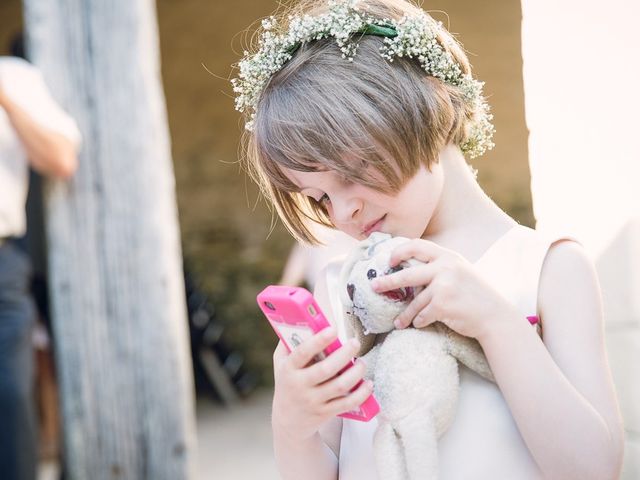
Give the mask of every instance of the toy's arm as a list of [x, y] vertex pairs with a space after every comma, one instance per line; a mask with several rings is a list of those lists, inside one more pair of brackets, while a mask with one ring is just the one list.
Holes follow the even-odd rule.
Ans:
[[375, 374], [374, 374], [376, 367], [379, 355], [379, 345], [375, 345], [364, 355], [360, 358], [365, 362], [366, 367], [366, 371], [365, 378], [369, 379], [373, 381], [375, 380]]
[[448, 342], [449, 352], [463, 364], [473, 371], [477, 373], [488, 380], [495, 382], [495, 380], [485, 355], [478, 341], [468, 337], [463, 336], [442, 325], [442, 331], [447, 336]]

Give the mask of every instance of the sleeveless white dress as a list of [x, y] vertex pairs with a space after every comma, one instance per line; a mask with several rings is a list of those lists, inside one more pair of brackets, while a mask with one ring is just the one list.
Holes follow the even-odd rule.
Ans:
[[[541, 479], [542, 475], [526, 446], [504, 399], [497, 385], [484, 379], [460, 364], [460, 392], [455, 421], [439, 441], [438, 448], [439, 478], [443, 480], [492, 480], [501, 479], [518, 480]], [[535, 230], [516, 224], [494, 243], [474, 264], [479, 273], [506, 298], [519, 308], [524, 322], [527, 316], [536, 315], [538, 286], [542, 265], [549, 248], [554, 242], [568, 237], [547, 238]], [[339, 464], [339, 480], [377, 480], [373, 450], [373, 436], [377, 423], [375, 418], [368, 423], [343, 419]], [[344, 341], [345, 334], [338, 289], [340, 264], [334, 263], [327, 268], [327, 283], [330, 293], [332, 311], [340, 335]]]

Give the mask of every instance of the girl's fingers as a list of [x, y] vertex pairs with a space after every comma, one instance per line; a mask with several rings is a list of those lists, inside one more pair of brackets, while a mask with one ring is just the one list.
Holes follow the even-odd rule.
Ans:
[[433, 279], [436, 273], [436, 267], [432, 264], [422, 264], [405, 268], [397, 272], [375, 278], [371, 282], [371, 286], [374, 291], [378, 293], [405, 287], [418, 287], [428, 285]]
[[363, 378], [366, 372], [366, 366], [362, 360], [357, 360], [353, 366], [347, 369], [342, 373], [326, 382], [319, 387], [319, 391], [324, 398], [333, 399], [347, 395]]
[[308, 365], [308, 364], [337, 338], [337, 333], [334, 327], [328, 327], [309, 338], [303, 341], [300, 345], [293, 349], [289, 357], [292, 366], [297, 369], [301, 369]]
[[331, 401], [326, 404], [327, 410], [327, 414], [336, 415], [358, 409], [361, 404], [369, 397], [373, 391], [373, 383], [369, 380], [365, 380], [352, 392], [343, 397], [339, 397]]
[[390, 257], [390, 263], [392, 267], [412, 258], [425, 263], [433, 261], [445, 252], [444, 249], [433, 242], [422, 239], [415, 239], [402, 244], [393, 250]]
[[399, 329], [405, 328], [411, 324], [416, 316], [426, 307], [428, 306], [432, 297], [430, 288], [425, 288], [413, 299], [403, 312], [398, 315], [394, 321], [395, 327]]
[[279, 365], [288, 355], [288, 354], [287, 350], [282, 341], [279, 341], [274, 351], [273, 356], [273, 361], [274, 365]]
[[417, 313], [413, 320], [414, 327], [418, 328], [422, 328], [430, 325], [442, 319], [437, 318], [435, 311], [431, 305], [427, 305], [427, 306]]
[[359, 348], [359, 342], [355, 339], [350, 339], [348, 342], [321, 361], [316, 363], [308, 368], [306, 373], [308, 379], [311, 384], [316, 385], [320, 384], [335, 377], [353, 358]]

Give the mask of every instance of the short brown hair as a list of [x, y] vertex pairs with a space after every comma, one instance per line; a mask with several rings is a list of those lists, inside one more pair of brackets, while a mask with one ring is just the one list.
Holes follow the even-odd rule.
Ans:
[[[366, 34], [360, 40], [357, 52], [352, 61], [344, 59], [333, 37], [302, 45], [280, 71], [274, 74], [260, 96], [252, 130], [244, 138], [248, 170], [271, 202], [288, 230], [299, 240], [314, 244], [318, 242], [308, 225], [310, 221], [333, 226], [324, 208], [316, 201], [300, 193], [284, 174], [282, 168], [303, 171], [335, 171], [350, 180], [386, 193], [395, 193], [423, 164], [429, 169], [446, 143], [462, 144], [468, 137], [467, 127], [474, 114], [474, 106], [467, 103], [461, 90], [426, 74], [417, 60], [396, 57], [391, 63], [380, 55], [383, 38]], [[367, 0], [360, 3], [361, 8], [377, 18], [401, 19], [402, 15], [415, 13], [418, 7], [404, 0]], [[470, 73], [468, 60], [461, 47], [448, 32], [441, 28], [438, 41], [449, 51], [465, 73]], [[299, 3], [293, 10], [293, 14], [321, 14], [326, 7], [326, 2], [309, 1]], [[287, 18], [292, 12], [285, 12], [283, 18]]]

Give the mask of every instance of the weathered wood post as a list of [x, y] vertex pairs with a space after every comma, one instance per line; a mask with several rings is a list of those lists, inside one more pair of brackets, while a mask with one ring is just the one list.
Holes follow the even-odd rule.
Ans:
[[188, 347], [181, 255], [169, 137], [159, 63], [159, 50], [155, 3], [151, 0], [23, 0], [30, 58], [41, 68], [54, 95], [76, 119], [84, 136], [78, 173], [71, 182], [49, 184], [46, 203], [52, 309], [64, 428], [64, 445], [68, 476], [72, 480], [119, 478], [169, 480], [192, 478], [194, 442], [193, 384]]

